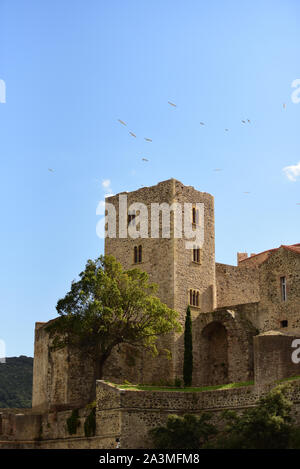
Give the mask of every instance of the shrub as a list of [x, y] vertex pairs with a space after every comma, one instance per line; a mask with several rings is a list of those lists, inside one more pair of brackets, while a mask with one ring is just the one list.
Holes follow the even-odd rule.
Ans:
[[215, 426], [210, 423], [211, 415], [207, 413], [204, 413], [199, 416], [191, 415], [187, 414], [182, 417], [175, 415], [169, 415], [166, 426], [157, 427], [149, 431], [150, 438], [151, 438], [155, 449], [198, 449], [208, 442], [209, 438], [217, 433]]
[[67, 419], [66, 423], [67, 423], [68, 432], [70, 435], [75, 434], [77, 433], [77, 429], [80, 424], [79, 417], [79, 411], [78, 409], [74, 409], [72, 412], [71, 416]]
[[[284, 449], [288, 448], [293, 434], [294, 428], [292, 424], [291, 411], [292, 404], [288, 399], [286, 395], [288, 387], [281, 385], [273, 389], [265, 396], [260, 399], [256, 407], [248, 409], [240, 416], [231, 411], [223, 414], [227, 424], [217, 442], [215, 447], [231, 449]], [[294, 442], [299, 441], [299, 434], [294, 433]]]
[[84, 424], [84, 432], [86, 437], [90, 437], [95, 435], [96, 429], [96, 408], [94, 407], [86, 418]]

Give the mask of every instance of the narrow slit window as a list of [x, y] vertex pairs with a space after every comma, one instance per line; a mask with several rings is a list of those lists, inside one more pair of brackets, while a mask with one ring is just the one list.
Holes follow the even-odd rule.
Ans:
[[194, 245], [193, 252], [193, 262], [198, 262], [196, 263], [201, 264], [201, 252], [200, 248], [198, 248], [195, 246]]
[[138, 263], [138, 249], [135, 245], [134, 250], [134, 262], [135, 264]]
[[193, 207], [192, 212], [192, 220], [193, 224], [196, 224], [196, 209], [197, 208]]
[[195, 224], [199, 224], [199, 211], [195, 208], [197, 207], [193, 207], [192, 210], [192, 223]]
[[200, 263], [201, 256], [200, 249], [201, 248], [198, 248], [194, 247], [193, 250], [193, 262]]
[[284, 276], [280, 278], [281, 295], [281, 297], [282, 301], [286, 301], [287, 300], [287, 296], [286, 281], [286, 277]]
[[138, 248], [138, 262], [141, 263], [142, 261], [142, 248], [141, 244]]

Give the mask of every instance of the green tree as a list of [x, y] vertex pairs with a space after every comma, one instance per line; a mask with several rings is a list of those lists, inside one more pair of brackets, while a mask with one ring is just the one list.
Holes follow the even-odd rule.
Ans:
[[192, 326], [190, 306], [188, 306], [187, 309], [185, 322], [184, 339], [184, 353], [183, 374], [184, 386], [191, 386], [192, 382], [193, 364], [193, 354], [192, 331]]
[[103, 366], [116, 345], [126, 344], [147, 349], [153, 353], [157, 353], [156, 341], [158, 337], [172, 331], [180, 331], [181, 327], [178, 321], [178, 313], [164, 305], [155, 295], [158, 286], [149, 282], [147, 273], [143, 272], [138, 269], [124, 270], [113, 256], [101, 256], [94, 261], [88, 260], [84, 271], [80, 273], [78, 282], [73, 281], [70, 290], [63, 299], [59, 300], [56, 307], [59, 317], [50, 323], [46, 328], [50, 335], [54, 349], [62, 348], [68, 345], [76, 348], [93, 359], [95, 366], [95, 378], [100, 380], [103, 376]]
[[207, 413], [204, 413], [199, 416], [191, 415], [187, 414], [182, 417], [175, 415], [169, 415], [166, 426], [161, 426], [150, 430], [149, 434], [155, 449], [199, 449], [208, 442], [209, 438], [216, 434], [217, 431], [214, 425], [210, 423], [211, 418], [211, 414]]
[[288, 386], [284, 385], [279, 385], [270, 391], [267, 395], [260, 398], [257, 406], [249, 409], [239, 416], [234, 412], [230, 411], [224, 412], [224, 417], [227, 423], [222, 434], [218, 439], [217, 447], [221, 448], [236, 449], [284, 449], [289, 447], [289, 443], [294, 431], [292, 423], [291, 413], [292, 403], [287, 397]]

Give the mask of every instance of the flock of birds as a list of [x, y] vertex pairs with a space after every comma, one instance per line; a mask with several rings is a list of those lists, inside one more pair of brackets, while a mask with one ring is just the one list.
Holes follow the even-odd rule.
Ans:
[[[241, 120], [242, 123], [245, 124], [250, 124], [251, 122], [250, 118], [245, 120]], [[176, 108], [177, 106], [176, 104], [170, 101], [168, 101], [168, 104], [172, 107]], [[118, 122], [124, 126], [127, 126], [127, 123], [120, 119], [118, 119]], [[129, 133], [132, 137], [137, 138], [136, 134], [134, 132], [130, 131], [129, 132]], [[150, 138], [144, 137], [144, 140], [148, 142], [152, 142], [152, 139]], [[146, 158], [142, 158], [142, 161], [146, 162], [150, 161]], [[213, 170], [216, 171], [222, 171], [222, 169], [218, 168], [217, 168]], [[204, 122], [200, 122], [201, 127], [202, 126], [206, 126]], [[227, 128], [225, 128], [225, 131], [227, 132], [230, 130]]]
[[[251, 120], [248, 118], [246, 119], [242, 119], [241, 121], [242, 125], [251, 124]], [[126, 127], [127, 127], [127, 123], [120, 119], [118, 119], [118, 122], [122, 125]], [[168, 103], [171, 107], [176, 108], [177, 106], [174, 102], [168, 101]], [[129, 134], [134, 138], [137, 138], [137, 136], [134, 132], [130, 131], [129, 130]], [[145, 142], [152, 142], [152, 139], [148, 137], [144, 137]], [[146, 163], [150, 160], [144, 157], [140, 159]], [[219, 172], [223, 170], [220, 168], [216, 168], [212, 171]], [[55, 171], [51, 168], [48, 168], [48, 171], [53, 173]], [[286, 103], [283, 103], [283, 108], [285, 111], [286, 107]], [[204, 122], [200, 122], [201, 127], [202, 126], [206, 126]], [[229, 128], [224, 128], [225, 132], [229, 132]], [[249, 194], [252, 192], [246, 191], [245, 190], [244, 194]], [[295, 204], [300, 206], [300, 202]], [[140, 186], [143, 187], [145, 186]]]
[[[251, 124], [251, 120], [249, 119], [245, 119], [247, 120], [241, 120], [242, 124]], [[127, 127], [127, 123], [120, 119], [118, 119], [118, 122], [122, 125], [126, 127]], [[168, 103], [171, 107], [176, 108], [177, 106], [174, 102], [168, 101]], [[137, 138], [136, 134], [134, 132], [130, 131], [129, 130], [129, 135], [133, 136], [131, 137]], [[147, 137], [144, 137], [144, 140], [148, 142], [152, 142], [152, 139]], [[148, 159], [144, 157], [140, 159], [144, 162], [149, 162], [149, 159]], [[220, 168], [215, 168], [213, 171], [218, 172], [223, 170]], [[200, 122], [201, 127], [202, 126], [206, 126], [204, 122]], [[224, 128], [225, 132], [229, 132], [229, 130], [228, 128]], [[250, 192], [244, 192], [244, 194], [250, 194]], [[143, 187], [145, 186], [140, 186]]]

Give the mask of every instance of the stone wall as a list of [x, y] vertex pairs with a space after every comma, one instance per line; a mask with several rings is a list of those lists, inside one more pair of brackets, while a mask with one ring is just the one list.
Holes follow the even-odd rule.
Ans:
[[32, 407], [37, 411], [48, 410], [52, 408], [61, 408], [80, 407], [90, 402], [94, 398], [95, 380], [94, 367], [90, 359], [76, 351], [67, 347], [61, 350], [51, 351], [51, 342], [45, 328], [48, 323], [37, 323], [35, 333], [34, 369], [33, 370], [33, 388]]
[[217, 307], [227, 307], [246, 303], [259, 302], [259, 272], [257, 267], [240, 267], [217, 263], [216, 264], [216, 278], [217, 300]]
[[39, 438], [41, 433], [42, 423], [42, 414], [27, 413], [27, 414], [22, 413], [22, 409], [20, 409], [18, 413], [0, 413], [0, 440], [4, 437], [8, 440], [30, 440]]
[[[189, 393], [177, 391], [170, 392], [164, 391], [159, 392], [120, 390], [98, 380], [97, 385], [97, 419], [99, 423], [99, 436], [110, 438], [112, 442], [117, 436], [121, 442], [121, 448], [127, 449], [142, 448], [152, 448], [148, 433], [150, 429], [166, 423], [169, 414], [182, 415], [186, 413], [198, 414], [206, 410], [218, 415], [226, 409], [231, 410], [242, 411], [256, 404], [260, 396], [269, 391], [271, 386], [259, 387], [252, 386], [233, 389]], [[293, 414], [299, 424], [300, 390], [300, 380], [293, 383], [289, 398], [294, 402]], [[101, 427], [100, 422], [104, 423]]]
[[[174, 200], [182, 205], [186, 203], [194, 204], [199, 203], [204, 205], [204, 243], [201, 249], [201, 262], [197, 263], [193, 262], [193, 250], [186, 248], [186, 239], [174, 239], [174, 246], [175, 295], [174, 300], [174, 309], [180, 313], [180, 319], [183, 326], [185, 319], [187, 306], [189, 302], [189, 289], [198, 290], [200, 297], [199, 307], [191, 307], [193, 318], [213, 310], [216, 306], [215, 273], [215, 242], [214, 219], [214, 197], [207, 193], [200, 192], [189, 186], [185, 186], [178, 181], [175, 181], [175, 191]], [[174, 373], [176, 377], [182, 378], [184, 348], [183, 335], [177, 335], [175, 339], [174, 354]]]
[[[263, 332], [270, 330], [280, 330], [294, 332], [300, 332], [300, 255], [282, 247], [277, 250], [260, 266], [259, 271], [260, 294], [259, 317], [260, 322], [259, 329]], [[287, 287], [287, 300], [283, 301], [281, 297], [280, 280], [284, 276], [286, 277]], [[288, 327], [282, 329], [281, 321], [288, 320]]]
[[254, 337], [254, 356], [255, 378], [256, 384], [261, 385], [285, 378], [300, 375], [300, 363], [298, 364], [293, 363], [292, 358], [292, 354], [295, 348], [292, 348], [292, 342], [296, 339], [300, 339], [300, 335], [286, 334], [279, 331], [270, 331]]
[[[259, 333], [271, 330], [285, 330], [295, 334], [300, 332], [300, 255], [282, 247], [244, 259], [238, 267], [215, 263], [214, 200], [210, 194], [200, 192], [171, 178], [154, 186], [123, 194], [127, 196], [127, 208], [133, 203], [141, 202], [147, 206], [149, 215], [148, 230], [150, 236], [152, 203], [204, 203], [204, 244], [201, 251], [201, 262], [193, 263], [192, 250], [186, 249], [185, 240], [174, 238], [174, 221], [171, 215], [170, 237], [162, 238], [162, 215], [159, 224], [160, 232], [158, 238], [105, 238], [105, 253], [114, 255], [125, 269], [138, 268], [148, 273], [151, 280], [159, 285], [158, 295], [162, 301], [179, 312], [181, 325], [184, 325], [189, 289], [196, 289], [200, 295], [199, 307], [191, 306], [193, 326], [194, 368], [193, 385], [219, 384], [228, 382], [247, 381], [253, 378], [253, 337]], [[43, 323], [36, 323], [33, 387], [33, 406], [36, 410], [76, 406], [80, 407], [90, 402], [95, 384], [94, 369], [91, 362], [68, 348], [57, 352], [50, 351], [50, 342]], [[115, 347], [104, 368], [104, 378], [117, 383], [128, 381], [133, 383], [166, 385], [173, 384], [175, 378], [183, 379], [184, 334], [170, 334], [159, 340], [159, 357], [154, 357], [128, 346]], [[280, 276], [285, 276], [287, 280], [287, 301], [282, 301], [280, 291]], [[134, 264], [133, 252], [135, 246], [142, 246], [142, 263]], [[109, 197], [105, 200], [113, 205], [119, 215], [118, 196]], [[170, 349], [173, 359], [168, 359], [164, 349]], [[288, 327], [283, 329], [283, 321], [288, 321]], [[118, 215], [116, 227], [118, 234], [119, 222]]]
[[[119, 230], [119, 195], [106, 198], [106, 201], [114, 206], [117, 214], [117, 222], [116, 226], [117, 238], [105, 238], [105, 255], [113, 255], [122, 265], [124, 269], [130, 269], [137, 268], [148, 273], [150, 281], [159, 285], [157, 296], [172, 309], [174, 305], [174, 255], [173, 238], [161, 238], [162, 220], [160, 216], [160, 238], [150, 238], [151, 230], [151, 203], [158, 203], [165, 202], [171, 204], [173, 199], [174, 191], [174, 183], [172, 179], [160, 183], [156, 186], [143, 188], [129, 193], [122, 193], [123, 196], [127, 196], [127, 209], [134, 203], [142, 203], [146, 205], [149, 214], [148, 223], [149, 238], [132, 239], [131, 237], [122, 238], [118, 236]], [[138, 353], [130, 347], [120, 346], [120, 353], [115, 351], [105, 364], [104, 373], [105, 378], [120, 382], [125, 379], [132, 382], [147, 383], [173, 380], [173, 366], [165, 354], [161, 352], [161, 361], [157, 360], [145, 353]], [[173, 336], [172, 334], [160, 341], [159, 346], [161, 351], [165, 348], [173, 350]], [[134, 264], [134, 250], [135, 246], [142, 246], [142, 263]], [[127, 216], [125, 223], [127, 227]]]
[[196, 315], [192, 323], [193, 339], [193, 384], [198, 386], [203, 385], [212, 385], [233, 382], [243, 382], [253, 379], [253, 338], [257, 331], [250, 320], [249, 321], [242, 307], [240, 306], [235, 309], [220, 309], [211, 313]]
[[[181, 204], [188, 203], [193, 204], [204, 203], [204, 243], [201, 254], [201, 263], [193, 262], [193, 251], [185, 246], [186, 240], [174, 237], [174, 219], [172, 214], [170, 218], [170, 238], [162, 238], [162, 214], [159, 220], [160, 227], [159, 238], [106, 238], [105, 243], [105, 253], [114, 255], [125, 269], [137, 267], [149, 274], [151, 280], [159, 285], [158, 295], [161, 300], [180, 314], [180, 322], [184, 324], [189, 292], [190, 289], [198, 289], [200, 297], [198, 312], [212, 311], [216, 305], [215, 281], [214, 198], [209, 194], [200, 192], [189, 186], [185, 186], [180, 182], [173, 179], [162, 182], [152, 187], [143, 188], [133, 192], [121, 194], [127, 196], [127, 203], [128, 209], [132, 203], [141, 202], [147, 206], [149, 216], [148, 223], [148, 232], [150, 237], [151, 229], [151, 203]], [[168, 348], [172, 353], [172, 361], [168, 360], [162, 352], [160, 361], [154, 360], [148, 355], [138, 355], [129, 349], [121, 348], [124, 356], [134, 356], [133, 366], [127, 366], [128, 359], [120, 361], [120, 356], [115, 353], [108, 361], [105, 367], [105, 377], [119, 381], [121, 377], [133, 382], [148, 383], [173, 383], [175, 376], [182, 376], [182, 336], [172, 334], [160, 341], [160, 349]], [[114, 206], [117, 214], [117, 235], [119, 227], [119, 194], [105, 199]], [[142, 263], [135, 265], [133, 255], [134, 246], [142, 245], [143, 255]]]

